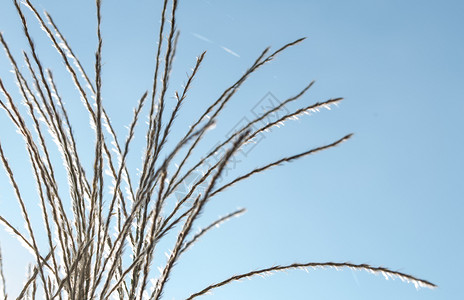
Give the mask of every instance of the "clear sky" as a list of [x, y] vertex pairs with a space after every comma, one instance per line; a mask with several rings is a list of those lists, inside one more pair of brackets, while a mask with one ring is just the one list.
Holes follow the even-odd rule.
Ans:
[[[247, 213], [213, 231], [187, 253], [175, 268], [164, 299], [182, 299], [209, 284], [256, 268], [295, 262], [346, 261], [384, 266], [430, 280], [440, 288], [416, 290], [412, 285], [361, 272], [325, 270], [294, 271], [238, 283], [216, 290], [208, 299], [463, 299], [464, 230], [464, 140], [464, 1], [335, 0], [311, 1], [182, 0], [179, 7], [178, 24], [181, 34], [171, 85], [171, 94], [180, 87], [202, 50], [208, 50], [187, 104], [175, 127], [181, 132], [227, 87], [243, 73], [266, 46], [277, 47], [303, 36], [308, 37], [301, 45], [291, 49], [250, 78], [224, 112], [206, 150], [244, 118], [252, 118], [255, 105], [270, 92], [279, 102], [295, 94], [313, 79], [316, 83], [309, 93], [290, 109], [335, 97], [346, 98], [338, 107], [301, 118], [271, 132], [237, 163], [229, 176], [239, 175], [273, 160], [332, 142], [348, 133], [356, 133], [352, 139], [338, 147], [271, 170], [233, 187], [210, 203], [198, 227], [239, 207], [247, 207]], [[137, 100], [151, 85], [161, 1], [107, 1], [103, 1], [103, 102], [123, 138]], [[94, 2], [43, 0], [32, 2], [51, 13], [86, 68], [91, 72], [96, 44]], [[88, 124], [77, 93], [70, 83], [58, 57], [41, 31], [33, 29], [45, 65], [54, 69], [74, 115], [76, 132], [84, 151], [89, 143]], [[31, 258], [6, 232], [0, 231], [0, 238], [6, 275], [11, 295], [15, 295]], [[24, 171], [25, 190], [30, 172], [23, 151], [24, 145], [3, 112], [0, 116], [0, 137], [14, 168]], [[0, 29], [18, 57], [26, 44], [11, 1], [0, 1]], [[22, 224], [4, 172], [0, 176], [0, 213]], [[16, 91], [8, 60], [1, 54], [0, 75], [10, 90]], [[141, 147], [134, 146], [130, 162], [133, 169], [139, 167]], [[141, 134], [136, 145], [142, 146]]]

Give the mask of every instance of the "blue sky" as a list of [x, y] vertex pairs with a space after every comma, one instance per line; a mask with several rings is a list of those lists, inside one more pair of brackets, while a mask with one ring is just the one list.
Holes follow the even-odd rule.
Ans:
[[[247, 207], [247, 213], [213, 231], [187, 253], [176, 267], [165, 294], [165, 299], [182, 299], [209, 284], [252, 269], [278, 264], [315, 261], [346, 261], [384, 266], [430, 280], [440, 287], [434, 290], [416, 290], [412, 285], [361, 272], [324, 270], [294, 271], [238, 283], [216, 290], [208, 299], [463, 299], [464, 237], [463, 233], [464, 123], [464, 33], [464, 3], [460, 1], [233, 1], [191, 0], [180, 1], [178, 24], [181, 34], [171, 84], [172, 94], [184, 81], [198, 54], [208, 51], [182, 115], [176, 122], [173, 139], [180, 132], [249, 67], [261, 50], [268, 46], [277, 47], [303, 36], [308, 37], [302, 44], [289, 50], [250, 78], [224, 112], [219, 123], [204, 147], [205, 151], [244, 118], [252, 118], [254, 106], [270, 92], [280, 102], [295, 94], [313, 79], [317, 82], [306, 96], [289, 108], [294, 109], [310, 103], [337, 97], [346, 98], [339, 106], [289, 122], [280, 129], [274, 129], [231, 171], [230, 178], [279, 158], [329, 143], [351, 132], [356, 133], [351, 140], [338, 147], [271, 170], [233, 187], [211, 202], [198, 227], [239, 207]], [[122, 137], [132, 116], [131, 110], [142, 93], [151, 86], [160, 2], [143, 0], [138, 2], [103, 1], [103, 102]], [[96, 42], [93, 1], [68, 2], [53, 0], [42, 0], [37, 6], [50, 12], [87, 69], [91, 72]], [[70, 83], [58, 57], [40, 30], [33, 29], [46, 65], [54, 70], [69, 106], [75, 114], [76, 132], [85, 153], [89, 140], [88, 121], [75, 90]], [[13, 296], [23, 278], [29, 255], [3, 230], [0, 239], [9, 287]], [[25, 187], [29, 168], [22, 152], [23, 143], [3, 113], [0, 117], [0, 137], [15, 168], [25, 172]], [[27, 46], [11, 1], [1, 1], [0, 6], [0, 29], [17, 54]], [[0, 177], [0, 213], [20, 222], [4, 173]], [[15, 87], [7, 59], [0, 54], [0, 75], [13, 92]], [[142, 147], [135, 146], [129, 161], [133, 169], [137, 168]], [[141, 134], [135, 144], [141, 146], [144, 138]]]

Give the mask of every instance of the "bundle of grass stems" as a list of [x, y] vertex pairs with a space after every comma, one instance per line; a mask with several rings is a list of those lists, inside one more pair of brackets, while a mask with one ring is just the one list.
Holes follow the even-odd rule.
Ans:
[[[254, 169], [225, 183], [218, 180], [233, 156], [260, 134], [267, 133], [269, 129], [302, 115], [338, 104], [342, 99], [338, 98], [311, 104], [287, 113], [275, 120], [266, 122], [267, 117], [304, 96], [313, 83], [238, 129], [190, 167], [187, 163], [200, 142], [214, 126], [224, 108], [237, 91], [252, 74], [286, 50], [302, 42], [303, 38], [284, 45], [276, 50], [264, 49], [243, 75], [232, 84], [204, 111], [165, 155], [160, 154], [166, 145], [174, 122], [188, 98], [188, 92], [205, 57], [205, 52], [198, 56], [184, 86], [175, 93], [176, 104], [168, 109], [168, 86], [179, 35], [176, 26], [177, 0], [164, 0], [160, 21], [153, 84], [141, 97], [135, 107], [129, 133], [124, 142], [118, 138], [102, 102], [102, 67], [101, 0], [96, 0], [97, 24], [96, 33], [98, 42], [95, 54], [95, 78], [91, 79], [48, 12], [40, 13], [29, 0], [20, 3], [14, 0], [14, 4], [29, 46], [22, 54], [23, 71], [5, 37], [0, 33], [0, 40], [10, 63], [20, 96], [17, 100], [0, 79], [0, 105], [23, 139], [36, 183], [38, 200], [42, 209], [43, 229], [32, 225], [30, 211], [18, 182], [18, 174], [10, 165], [0, 139], [0, 158], [10, 182], [25, 223], [25, 230], [15, 227], [7, 216], [0, 216], [0, 221], [33, 255], [35, 261], [17, 299], [34, 299], [38, 297], [46, 299], [160, 299], [180, 257], [204, 235], [219, 224], [244, 213], [243, 208], [222, 217], [197, 233], [193, 232], [194, 224], [204, 213], [208, 203], [233, 185], [272, 168], [336, 146], [349, 139], [351, 133], [329, 144], [287, 156]], [[41, 27], [60, 56], [89, 116], [94, 135], [94, 153], [92, 170], [85, 170], [69, 116], [51, 71], [42, 64], [30, 30], [32, 22]], [[276, 265], [229, 277], [191, 294], [187, 299], [194, 299], [223, 286], [245, 278], [292, 269], [346, 268], [384, 274], [386, 278], [396, 278], [413, 283], [417, 287], [434, 287], [433, 283], [399, 272], [363, 264], [324, 262], [304, 262], [287, 265]], [[149, 106], [147, 130], [144, 134], [146, 143], [139, 179], [134, 180], [126, 164], [131, 142], [136, 133], [136, 126], [145, 105]], [[183, 197], [172, 204], [173, 194], [189, 175], [196, 171], [212, 156], [220, 152], [224, 154], [215, 163], [209, 166]], [[168, 250], [156, 248], [169, 233], [175, 237], [164, 265], [156, 273], [152, 269], [153, 260]], [[55, 171], [59, 167], [52, 155], [51, 146], [59, 150], [68, 180], [58, 178]], [[3, 296], [7, 299], [3, 270], [0, 274]], [[36, 20], [27, 19], [24, 12], [28, 8]], [[38, 239], [45, 240], [47, 247], [39, 247]], [[19, 103], [25, 104], [26, 112], [22, 112]], [[105, 175], [112, 178], [109, 185]], [[109, 196], [103, 191], [111, 189]]]

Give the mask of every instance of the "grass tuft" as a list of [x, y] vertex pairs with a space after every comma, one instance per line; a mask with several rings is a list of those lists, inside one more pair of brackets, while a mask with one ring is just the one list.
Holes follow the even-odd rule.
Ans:
[[[305, 38], [295, 40], [273, 51], [269, 48], [264, 49], [248, 69], [205, 109], [184, 133], [171, 150], [167, 149], [173, 126], [189, 96], [189, 92], [206, 55], [205, 51], [198, 56], [183, 88], [174, 93], [175, 104], [168, 105], [171, 100], [168, 88], [179, 38], [176, 19], [178, 0], [164, 0], [160, 20], [153, 83], [139, 99], [134, 109], [132, 120], [128, 127], [128, 134], [123, 143], [116, 133], [102, 101], [102, 57], [105, 41], [101, 33], [102, 15], [101, 0], [96, 0], [97, 36], [93, 80], [88, 74], [58, 26], [47, 12], [40, 13], [30, 0], [13, 0], [29, 48], [20, 54], [25, 71], [18, 66], [16, 55], [11, 52], [7, 40], [0, 32], [0, 42], [11, 65], [20, 96], [16, 97], [8, 90], [0, 77], [0, 106], [23, 139], [35, 181], [44, 228], [34, 227], [28, 205], [18, 184], [18, 171], [11, 166], [0, 141], [0, 159], [13, 190], [25, 225], [25, 231], [14, 226], [7, 216], [0, 216], [0, 223], [34, 255], [35, 260], [17, 299], [41, 297], [47, 299], [107, 299], [112, 296], [121, 299], [160, 299], [181, 255], [193, 247], [202, 237], [220, 224], [244, 213], [246, 209], [240, 209], [221, 217], [195, 234], [193, 226], [206, 211], [208, 203], [219, 193], [242, 181], [267, 170], [337, 146], [351, 138], [351, 133], [330, 143], [295, 154], [288, 154], [277, 160], [256, 168], [221, 185], [219, 179], [237, 151], [254, 141], [258, 134], [266, 134], [270, 129], [300, 117], [340, 103], [343, 99], [337, 98], [315, 103], [290, 111], [289, 105], [305, 96], [315, 82], [310, 82], [299, 92], [250, 121], [196, 161], [191, 158], [199, 149], [200, 142], [206, 138], [226, 106], [249, 77], [288, 49], [301, 43]], [[79, 144], [75, 136], [76, 125], [71, 122], [72, 112], [68, 110], [52, 71], [44, 66], [31, 34], [30, 26], [39, 26], [59, 55], [88, 113], [94, 138], [91, 169], [83, 167], [88, 158], [78, 151]], [[434, 288], [434, 284], [407, 274], [364, 264], [311, 262], [271, 267], [236, 275], [191, 294], [190, 299], [204, 295], [215, 289], [245, 278], [293, 269], [330, 268], [347, 268], [383, 274], [387, 278], [397, 278], [412, 283], [417, 287]], [[135, 180], [127, 163], [131, 143], [136, 135], [143, 135], [146, 141], [139, 178]], [[215, 164], [209, 165], [184, 196], [174, 202], [175, 191], [193, 174], [205, 167], [207, 160], [218, 153], [224, 153]], [[169, 232], [176, 238], [158, 278], [152, 268], [152, 262], [166, 250], [160, 246]], [[0, 298], [7, 298], [2, 256], [0, 251]], [[146, 105], [148, 122], [145, 133], [138, 123]], [[37, 25], [33, 25], [23, 12], [25, 6], [31, 11]], [[288, 111], [276, 120], [271, 121], [267, 118], [281, 109]], [[59, 178], [57, 170], [63, 166], [67, 179]], [[26, 114], [18, 107], [19, 103], [25, 104]], [[55, 149], [60, 155], [59, 159], [54, 157]]]

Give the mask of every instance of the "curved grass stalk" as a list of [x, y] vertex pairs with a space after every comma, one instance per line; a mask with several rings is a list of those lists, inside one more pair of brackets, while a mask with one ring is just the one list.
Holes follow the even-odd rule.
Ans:
[[331, 262], [319, 263], [296, 263], [284, 266], [275, 266], [254, 271], [238, 275], [235, 275], [225, 280], [215, 284], [213, 284], [200, 291], [189, 296], [186, 300], [190, 300], [208, 293], [215, 289], [229, 284], [236, 281], [261, 275], [266, 275], [278, 272], [294, 269], [305, 269], [311, 268], [315, 269], [320, 268], [334, 268], [338, 270], [340, 268], [349, 268], [355, 270], [362, 270], [376, 274], [382, 274], [386, 279], [393, 278], [391, 279], [398, 278], [404, 281], [413, 283], [416, 288], [423, 287], [430, 288], [434, 288], [437, 286], [426, 280], [420, 279], [410, 275], [397, 271], [393, 271], [383, 267], [375, 267], [365, 264], [353, 264], [348, 262], [340, 263]]

